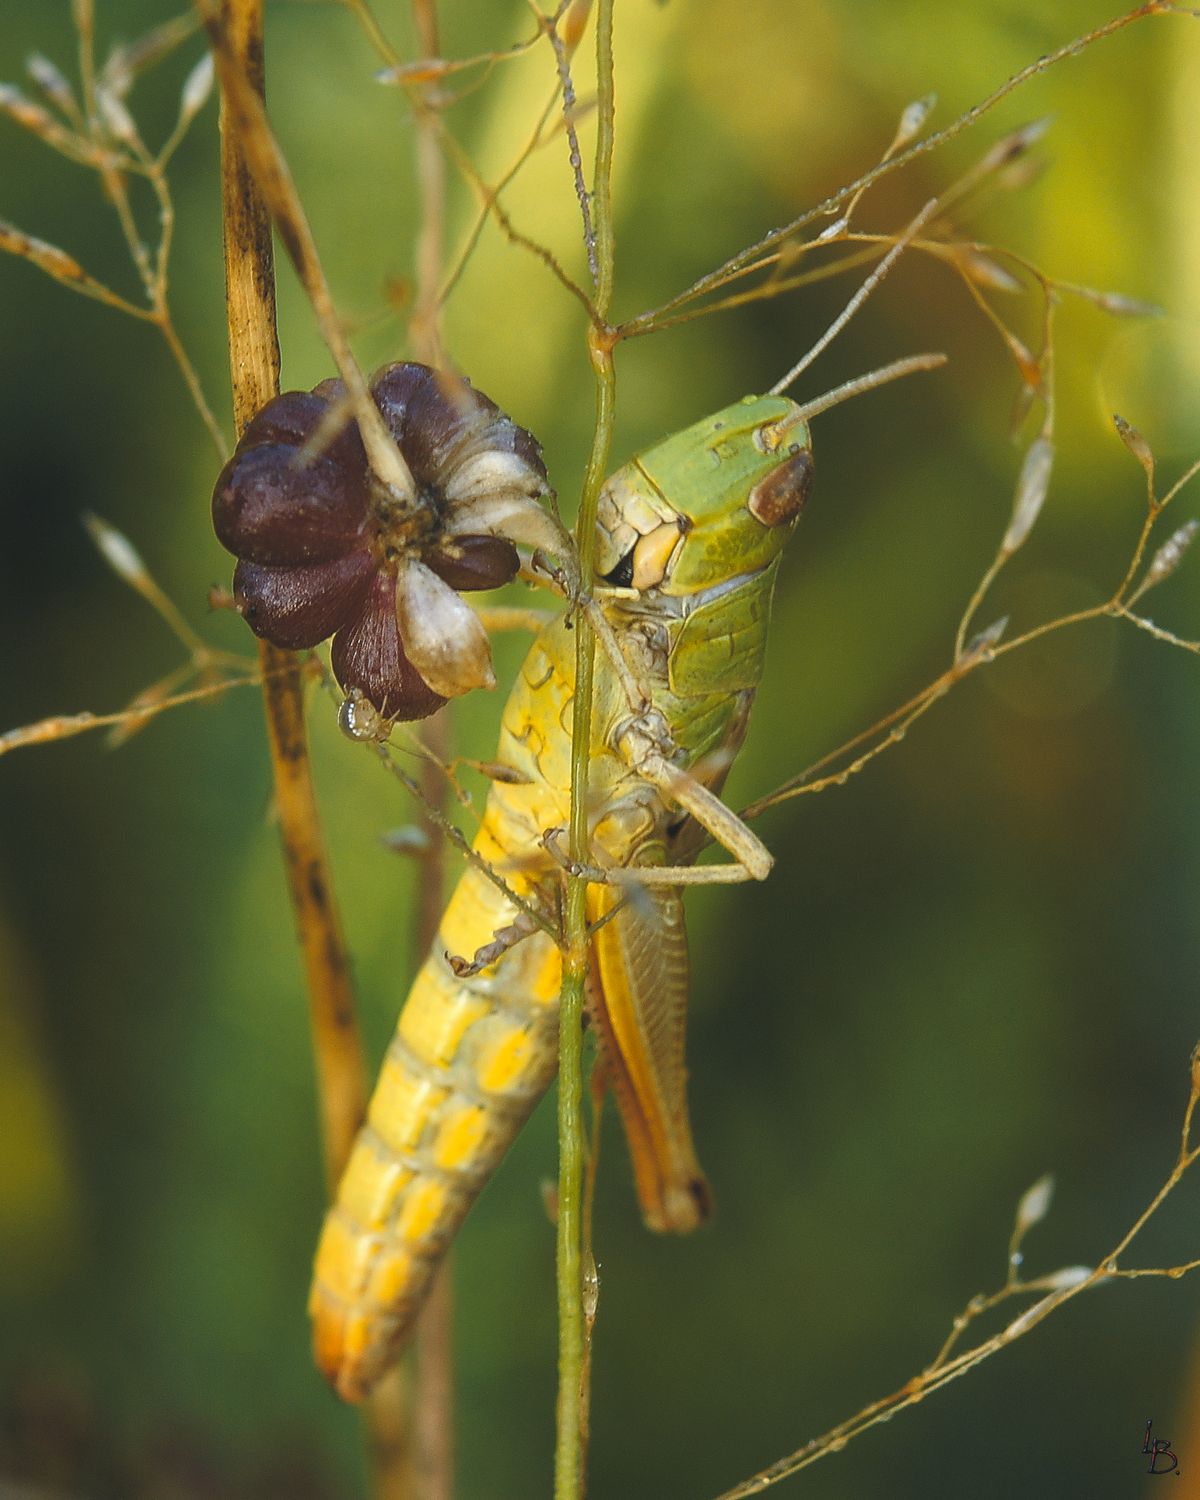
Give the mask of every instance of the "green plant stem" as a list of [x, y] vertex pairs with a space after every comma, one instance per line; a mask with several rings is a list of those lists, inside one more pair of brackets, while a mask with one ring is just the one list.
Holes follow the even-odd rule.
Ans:
[[[565, 917], [566, 948], [560, 1004], [560, 1050], [558, 1095], [559, 1169], [557, 1236], [557, 1271], [559, 1323], [559, 1373], [555, 1500], [574, 1500], [583, 1493], [582, 1421], [585, 1342], [581, 1246], [584, 1146], [582, 1013], [589, 958], [587, 927], [587, 879], [568, 877]], [[581, 609], [576, 612], [576, 674], [572, 730], [570, 850], [573, 860], [584, 864], [589, 858], [587, 815], [594, 663], [594, 634]], [[597, 418], [576, 528], [582, 578], [590, 578], [597, 501], [607, 468], [613, 421], [615, 378], [611, 347], [598, 347], [593, 339], [593, 358], [597, 379]]]
[[615, 119], [614, 76], [612, 41], [613, 0], [600, 0], [596, 17], [597, 37], [597, 101], [598, 115], [596, 156], [592, 195], [598, 269], [596, 304], [599, 317], [607, 320], [612, 296], [615, 261], [611, 190]]
[[558, 1117], [560, 1152], [556, 1260], [558, 1295], [559, 1353], [555, 1471], [555, 1500], [573, 1500], [582, 1493], [583, 1456], [582, 1452], [581, 1387], [584, 1358], [584, 1328], [579, 1208], [583, 1168], [582, 1073], [582, 1027], [584, 967], [567, 965], [565, 969], [560, 999], [561, 1036]]
[[[572, 875], [567, 882], [565, 921], [566, 948], [560, 1004], [560, 1045], [558, 1123], [560, 1160], [556, 1254], [559, 1328], [559, 1372], [554, 1500], [578, 1500], [584, 1490], [584, 1460], [586, 1339], [582, 1279], [582, 1239], [584, 1172], [583, 1064], [582, 1018], [589, 957], [586, 880]], [[614, 108], [612, 41], [613, 0], [601, 0], [597, 10], [598, 132], [592, 199], [598, 263], [596, 314], [587, 339], [596, 385], [596, 422], [575, 531], [582, 592], [589, 587], [593, 572], [594, 537], [598, 499], [608, 465], [615, 405], [614, 331], [607, 322], [614, 277], [614, 243], [611, 195]], [[570, 849], [573, 860], [585, 864], [590, 856], [587, 819], [595, 641], [585, 611], [575, 609], [576, 665], [572, 728]]]

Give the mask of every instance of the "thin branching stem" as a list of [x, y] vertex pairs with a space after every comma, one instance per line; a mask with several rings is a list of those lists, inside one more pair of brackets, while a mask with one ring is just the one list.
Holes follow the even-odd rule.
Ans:
[[568, 141], [568, 151], [576, 197], [580, 208], [584, 243], [593, 285], [599, 287], [599, 269], [589, 193], [586, 184], [575, 119], [577, 104], [568, 51], [557, 29], [557, 16], [542, 16], [542, 21], [555, 56], [562, 101], [562, 118]]
[[[420, 85], [413, 89], [417, 130], [417, 178], [421, 209], [416, 251], [416, 295], [411, 331], [418, 358], [437, 368], [444, 363], [441, 339], [439, 282], [442, 274], [445, 232], [445, 162], [439, 139], [439, 95], [432, 85]], [[437, 57], [439, 46], [436, 0], [412, 0], [412, 9], [423, 56]]]
[[[591, 320], [597, 318], [597, 305], [567, 272], [550, 249], [519, 230], [498, 198], [499, 188], [490, 187], [462, 147], [449, 131], [444, 131], [443, 138], [445, 148], [462, 174], [472, 183], [486, 209], [496, 220], [499, 227], [512, 244], [524, 249], [541, 261], [565, 289], [578, 300]], [[517, 167], [523, 163], [524, 156], [505, 178], [510, 181]], [[455, 278], [465, 266], [465, 260], [460, 260]], [[443, 302], [451, 289], [452, 282], [443, 293]]]
[[[182, 108], [174, 131], [157, 158], [147, 149], [134, 122], [110, 84], [95, 75], [92, 7], [81, 3], [75, 13], [80, 49], [80, 67], [86, 115], [76, 104], [65, 84], [51, 92], [77, 133], [66, 130], [39, 107], [32, 106], [14, 91], [0, 87], [0, 108], [53, 149], [97, 173], [104, 195], [113, 209], [148, 305], [138, 306], [90, 276], [72, 255], [0, 222], [0, 250], [21, 256], [69, 288], [144, 322], [152, 323], [159, 331], [181, 373], [194, 404], [222, 461], [228, 453], [225, 437], [210, 408], [197, 373], [173, 325], [168, 298], [168, 269], [175, 229], [175, 210], [165, 169], [170, 157], [203, 99], [190, 109]], [[147, 181], [155, 197], [160, 237], [152, 253], [138, 228], [129, 186], [130, 178]], [[170, 22], [130, 51], [126, 64], [131, 73], [190, 34], [196, 22], [184, 26]], [[110, 115], [119, 106], [120, 112], [115, 125]]]
[[164, 313], [155, 317], [155, 322], [182, 377], [192, 400], [204, 424], [210, 439], [222, 463], [229, 456], [229, 449], [225, 436], [209, 405], [198, 374], [170, 318]]
[[[1159, 580], [1151, 570], [1135, 588], [1135, 580], [1142, 567], [1153, 530], [1167, 503], [1200, 469], [1200, 461], [1188, 468], [1162, 501], [1156, 497], [1151, 476], [1147, 480], [1147, 509], [1122, 577], [1110, 596], [1098, 604], [1045, 620], [1006, 640], [1000, 640], [1000, 629], [992, 626], [973, 642], [966, 641], [970, 622], [988, 588], [1015, 551], [1002, 543], [970, 598], [957, 629], [952, 664], [903, 703], [781, 785], [743, 808], [739, 815], [748, 822], [782, 802], [844, 784], [886, 749], [902, 741], [908, 728], [961, 681], [976, 670], [1065, 628], [1106, 619], [1123, 619], [1161, 642], [1200, 656], [1200, 642], [1185, 639], [1132, 611], [1131, 605]], [[1047, 374], [1047, 413], [1042, 432], [1053, 418], [1052, 367], [1046, 350], [1042, 356]], [[1046, 340], [1049, 349], [1053, 315], [1053, 300], [1047, 302]]]
[[164, 710], [194, 703], [217, 696], [234, 687], [261, 685], [261, 674], [256, 671], [246, 676], [226, 678], [166, 697], [150, 706], [130, 708], [110, 713], [97, 713], [85, 710], [78, 713], [52, 716], [0, 734], [0, 755], [20, 748], [49, 743], [105, 727], [123, 729], [135, 718], [144, 720]]
[[470, 841], [457, 826], [437, 805], [426, 800], [420, 783], [399, 765], [388, 744], [364, 741], [364, 745], [375, 753], [382, 765], [426, 811], [437, 828], [469, 865], [476, 869], [542, 931], [556, 943], [560, 942], [560, 927], [535, 905], [515, 891], [498, 871], [474, 849]]
[[494, 186], [489, 187], [478, 172], [465, 174], [481, 200], [480, 207], [445, 280], [440, 295], [441, 305], [445, 304], [461, 280], [493, 208], [494, 202], [517, 175], [541, 143], [545, 126], [554, 111], [558, 96], [557, 85], [540, 113], [528, 140]]
[[[820, 1460], [843, 1450], [849, 1441], [877, 1423], [919, 1403], [1031, 1331], [1065, 1303], [1099, 1285], [1118, 1279], [1151, 1276], [1179, 1279], [1200, 1267], [1198, 1259], [1167, 1267], [1121, 1269], [1117, 1262], [1200, 1156], [1200, 1147], [1190, 1147], [1190, 1127], [1200, 1090], [1194, 1080], [1185, 1115], [1180, 1150], [1172, 1170], [1144, 1210], [1110, 1252], [1092, 1268], [1072, 1267], [1024, 1282], [1011, 1268], [1002, 1287], [994, 1293], [976, 1295], [954, 1320], [951, 1332], [932, 1362], [895, 1391], [863, 1407], [858, 1413], [722, 1494], [717, 1500], [747, 1500]], [[1040, 1298], [994, 1335], [950, 1359], [950, 1352], [970, 1323], [1014, 1297], [1037, 1293]]]
[[844, 204], [858, 199], [864, 191], [886, 176], [903, 169], [916, 158], [937, 149], [972, 127], [978, 120], [1033, 77], [1085, 51], [1090, 46], [1143, 19], [1156, 15], [1185, 14], [1184, 9], [1165, 0], [1152, 0], [1084, 34], [1014, 73], [977, 105], [971, 107], [943, 129], [917, 141], [896, 155], [888, 157], [811, 209], [732, 256], [717, 268], [656, 308], [641, 313], [622, 325], [626, 336], [636, 336], [658, 326], [660, 319], [675, 313], [688, 304], [723, 287], [742, 272], [750, 261], [784, 244], [807, 225], [835, 214]]

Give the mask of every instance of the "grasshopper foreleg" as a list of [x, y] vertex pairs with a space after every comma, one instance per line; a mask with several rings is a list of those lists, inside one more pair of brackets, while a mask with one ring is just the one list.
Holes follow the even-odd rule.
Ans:
[[621, 647], [619, 640], [600, 607], [594, 599], [588, 598], [583, 601], [583, 606], [598, 642], [608, 659], [616, 675], [631, 711], [636, 716], [648, 712], [651, 699], [637, 680]]
[[565, 845], [567, 830], [561, 827], [546, 829], [541, 840], [543, 846], [559, 866], [569, 875], [583, 878], [592, 883], [634, 887], [651, 887], [729, 883], [740, 883], [755, 877], [742, 863], [704, 866], [643, 866], [603, 868], [572, 859]]
[[677, 750], [663, 715], [655, 709], [623, 721], [613, 733], [613, 745], [629, 767], [685, 809], [737, 861], [733, 866], [669, 867], [655, 872], [655, 883], [728, 883], [746, 879], [765, 880], [773, 865], [773, 856], [755, 833], [704, 784], [672, 763]]
[[617, 867], [604, 869], [576, 861], [559, 845], [566, 831], [557, 828], [547, 830], [541, 842], [550, 854], [568, 873], [601, 883], [628, 885], [693, 885], [766, 879], [773, 865], [773, 856], [756, 834], [703, 783], [671, 762], [676, 749], [663, 714], [651, 709], [620, 722], [613, 734], [612, 746], [635, 773], [659, 789], [692, 816], [734, 859], [734, 864], [701, 866], [685, 865]]

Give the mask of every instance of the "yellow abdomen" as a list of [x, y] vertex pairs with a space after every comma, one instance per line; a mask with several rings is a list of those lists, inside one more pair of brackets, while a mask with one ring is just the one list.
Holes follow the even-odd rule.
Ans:
[[[462, 877], [442, 921], [438, 941], [418, 975], [397, 1023], [368, 1111], [320, 1236], [309, 1306], [317, 1364], [344, 1400], [361, 1401], [396, 1358], [407, 1337], [439, 1261], [478, 1193], [553, 1078], [557, 1067], [557, 1004], [561, 975], [560, 951], [547, 936], [537, 933], [506, 953], [496, 965], [466, 980], [455, 977], [444, 954], [470, 956], [516, 916], [514, 905], [474, 867]], [[492, 831], [494, 803], [475, 844], [494, 865], [501, 849]], [[532, 883], [505, 870], [505, 878], [518, 891]]]
[[[437, 940], [404, 1005], [362, 1128], [327, 1216], [319, 1244], [310, 1307], [317, 1364], [345, 1400], [361, 1401], [400, 1353], [442, 1255], [473, 1202], [556, 1073], [561, 955], [554, 941], [539, 931], [503, 954], [498, 963], [467, 979], [456, 978], [444, 954], [470, 958], [519, 914], [512, 900], [473, 866], [463, 875], [442, 920]], [[474, 848], [517, 896], [526, 897], [553, 878], [555, 867], [538, 840], [545, 829], [565, 824], [568, 818], [574, 635], [560, 622], [547, 628], [533, 644], [505, 708], [497, 759], [522, 774], [521, 784], [494, 784]], [[598, 817], [630, 773], [607, 749], [607, 723], [623, 700], [616, 682], [597, 672], [592, 784]]]

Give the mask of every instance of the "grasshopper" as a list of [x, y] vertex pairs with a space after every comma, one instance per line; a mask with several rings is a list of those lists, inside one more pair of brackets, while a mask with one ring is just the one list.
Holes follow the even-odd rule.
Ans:
[[[592, 960], [589, 1013], [628, 1138], [641, 1212], [652, 1230], [686, 1233], [709, 1217], [710, 1195], [694, 1149], [685, 1096], [684, 1035], [689, 967], [680, 887], [694, 883], [767, 877], [773, 858], [759, 839], [718, 797], [743, 738], [763, 665], [773, 591], [782, 553], [804, 507], [814, 473], [808, 417], [861, 390], [941, 360], [919, 355], [847, 384], [804, 408], [778, 392], [743, 399], [650, 448], [608, 478], [599, 499], [595, 577], [587, 604], [598, 638], [591, 731], [589, 908]], [[361, 1401], [400, 1353], [438, 1264], [473, 1201], [556, 1074], [561, 952], [547, 932], [529, 929], [514, 898], [549, 905], [563, 870], [556, 838], [569, 819], [575, 648], [569, 617], [560, 617], [535, 638], [504, 710], [496, 761], [506, 774], [492, 785], [474, 847], [481, 863], [502, 876], [509, 894], [474, 864], [462, 875], [398, 1021], [373, 1097], [320, 1237], [310, 1302], [317, 1364], [345, 1400]], [[731, 853], [734, 862], [694, 866], [707, 835]], [[476, 953], [476, 965], [449, 958]]]

